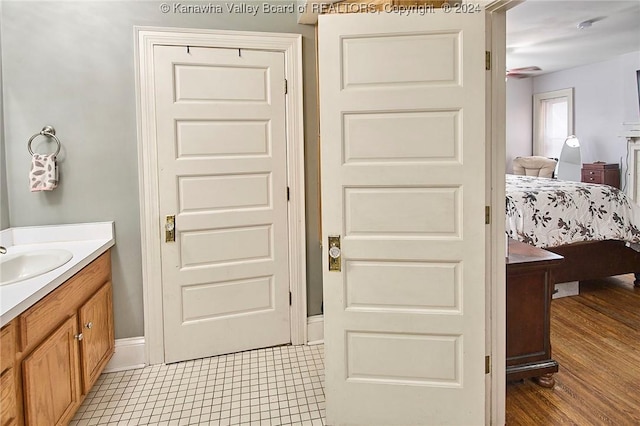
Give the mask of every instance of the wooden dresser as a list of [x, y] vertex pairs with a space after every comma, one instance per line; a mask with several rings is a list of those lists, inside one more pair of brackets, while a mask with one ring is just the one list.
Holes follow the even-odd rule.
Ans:
[[553, 373], [558, 372], [558, 363], [551, 357], [550, 330], [550, 309], [554, 283], [552, 275], [552, 268], [562, 262], [563, 256], [510, 239], [509, 244], [509, 252], [506, 264], [507, 271], [506, 288], [507, 305], [506, 322], [507, 329], [506, 338], [506, 377], [508, 381], [533, 377], [539, 385], [546, 387], [554, 387]]
[[619, 165], [614, 163], [594, 162], [596, 163], [584, 163], [581, 172], [581, 181], [586, 183], [605, 184], [620, 189], [620, 172]]

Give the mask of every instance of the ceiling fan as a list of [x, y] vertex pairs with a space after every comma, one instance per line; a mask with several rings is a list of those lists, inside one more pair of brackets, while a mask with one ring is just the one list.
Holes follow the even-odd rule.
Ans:
[[506, 78], [526, 78], [534, 75], [531, 73], [543, 70], [537, 66], [528, 66], [526, 67], [514, 68], [506, 70]]

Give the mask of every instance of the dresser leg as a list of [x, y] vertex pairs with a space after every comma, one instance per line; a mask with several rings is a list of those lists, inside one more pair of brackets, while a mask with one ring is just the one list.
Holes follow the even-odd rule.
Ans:
[[538, 377], [534, 377], [533, 380], [540, 386], [546, 388], [553, 388], [555, 384], [555, 380], [553, 377], [553, 373], [548, 373]]

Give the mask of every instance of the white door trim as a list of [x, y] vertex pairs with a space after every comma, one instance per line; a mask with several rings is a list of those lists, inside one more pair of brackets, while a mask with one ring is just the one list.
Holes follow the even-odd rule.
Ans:
[[486, 394], [491, 396], [488, 401], [488, 414], [487, 425], [505, 425], [506, 389], [506, 298], [506, 278], [505, 259], [506, 255], [505, 214], [506, 132], [506, 87], [504, 73], [506, 66], [506, 14], [508, 10], [523, 2], [523, 0], [495, 0], [486, 6], [487, 28], [487, 51], [491, 52], [491, 69], [487, 78], [487, 109], [491, 117], [487, 127], [487, 160], [488, 164], [486, 180], [490, 185], [487, 189], [487, 205], [491, 206], [490, 229], [487, 233], [487, 265], [486, 269], [488, 286], [487, 303], [487, 350], [491, 357], [491, 373], [487, 386], [491, 389]]
[[298, 34], [287, 34], [150, 27], [134, 27], [136, 80], [140, 206], [144, 316], [147, 364], [164, 363], [164, 345], [162, 311], [162, 287], [160, 247], [159, 198], [155, 128], [153, 49], [155, 45], [170, 45], [265, 50], [283, 52], [285, 57], [285, 73], [288, 83], [288, 94], [286, 101], [287, 159], [287, 177], [291, 200], [288, 206], [290, 289], [292, 293], [292, 301], [290, 313], [291, 339], [293, 345], [306, 343], [306, 269], [304, 155], [302, 79], [302, 36]]

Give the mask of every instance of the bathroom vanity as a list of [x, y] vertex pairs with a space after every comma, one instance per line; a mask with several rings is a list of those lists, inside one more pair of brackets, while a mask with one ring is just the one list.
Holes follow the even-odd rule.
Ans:
[[[0, 380], [1, 384], [0, 403], [0, 425], [55, 425], [68, 423], [114, 353], [114, 340], [110, 248], [113, 244], [112, 223], [110, 235], [92, 235], [100, 238], [72, 242], [50, 241], [41, 243], [33, 242], [8, 246], [9, 253], [46, 246], [67, 246], [74, 256], [71, 261], [57, 269], [33, 278], [0, 287], [2, 326], [0, 330]], [[32, 303], [33, 291], [37, 294], [47, 293]], [[27, 303], [17, 303], [20, 291]], [[10, 300], [6, 304], [4, 295]]]

